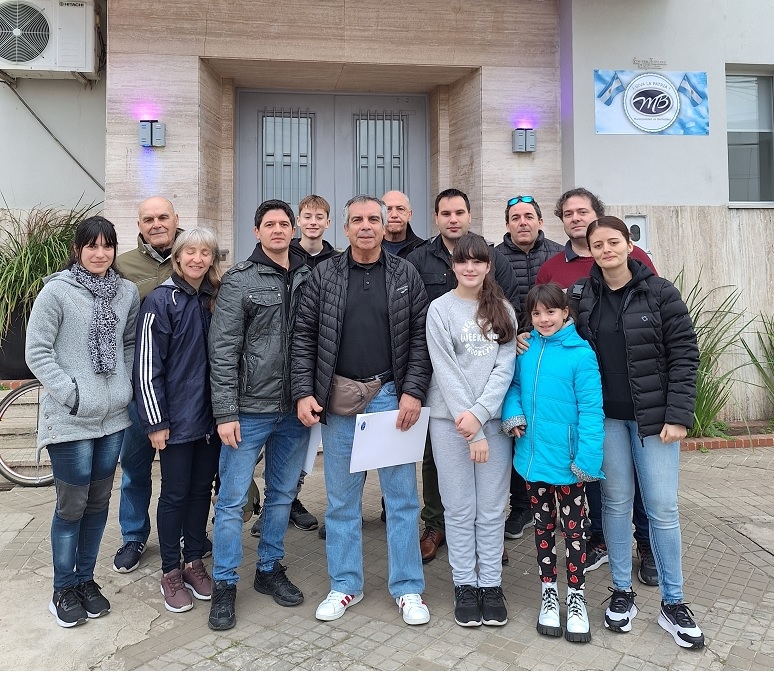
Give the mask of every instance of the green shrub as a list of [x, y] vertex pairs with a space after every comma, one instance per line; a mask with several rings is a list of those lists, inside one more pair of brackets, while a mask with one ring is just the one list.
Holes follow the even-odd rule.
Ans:
[[[744, 322], [745, 309], [738, 309], [741, 292], [734, 286], [719, 286], [704, 292], [701, 282], [701, 271], [692, 287], [686, 293], [684, 271], [682, 270], [675, 279], [675, 284], [680, 291], [694, 325], [699, 349], [699, 366], [697, 374], [696, 399], [693, 428], [687, 433], [692, 437], [725, 436], [726, 425], [717, 418], [730, 399], [732, 377], [738, 366], [723, 371], [720, 361], [732, 350], [738, 347], [743, 332], [751, 321]], [[713, 307], [709, 301], [719, 299], [718, 303]]]
[[68, 258], [76, 227], [84, 219], [95, 211], [96, 203], [84, 207], [67, 210], [54, 208], [35, 208], [20, 215], [11, 210], [7, 210], [6, 225], [0, 228], [0, 337], [4, 336], [9, 327], [12, 314], [18, 309], [26, 320], [35, 298], [43, 286], [43, 278], [59, 270]]
[[761, 357], [756, 355], [746, 341], [742, 338], [742, 344], [748, 355], [762, 383], [762, 387], [766, 390], [770, 405], [774, 408], [774, 316], [768, 316], [762, 313], [760, 319], [761, 328], [756, 332], [761, 352]]

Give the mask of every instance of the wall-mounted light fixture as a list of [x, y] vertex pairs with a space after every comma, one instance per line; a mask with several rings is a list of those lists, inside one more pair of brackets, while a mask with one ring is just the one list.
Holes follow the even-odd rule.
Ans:
[[513, 153], [535, 152], [536, 148], [536, 131], [532, 128], [517, 128], [513, 130], [512, 137], [512, 149]]
[[166, 125], [156, 120], [141, 120], [139, 123], [139, 142], [142, 147], [164, 147], [166, 143]]

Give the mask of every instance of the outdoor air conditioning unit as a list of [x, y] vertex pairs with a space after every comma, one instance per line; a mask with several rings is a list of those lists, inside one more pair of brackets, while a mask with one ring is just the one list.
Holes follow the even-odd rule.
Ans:
[[12, 78], [73, 78], [94, 80], [98, 79], [99, 65], [97, 42], [98, 18], [93, 0], [0, 0], [0, 70]]

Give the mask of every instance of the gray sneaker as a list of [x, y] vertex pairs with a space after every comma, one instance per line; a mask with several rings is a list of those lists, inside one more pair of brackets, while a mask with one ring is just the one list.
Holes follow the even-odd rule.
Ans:
[[504, 536], [509, 539], [517, 539], [522, 537], [526, 528], [534, 525], [534, 516], [530, 508], [524, 510], [512, 509], [505, 523]]
[[319, 523], [316, 517], [307, 510], [297, 497], [292, 503], [289, 518], [290, 522], [296, 527], [304, 531], [312, 531], [318, 528]]

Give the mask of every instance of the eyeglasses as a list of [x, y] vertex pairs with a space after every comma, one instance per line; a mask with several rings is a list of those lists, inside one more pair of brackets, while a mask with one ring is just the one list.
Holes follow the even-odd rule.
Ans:
[[509, 208], [521, 202], [526, 203], [536, 203], [535, 199], [531, 196], [527, 195], [521, 196], [521, 195], [510, 199], [507, 203], [507, 207]]

